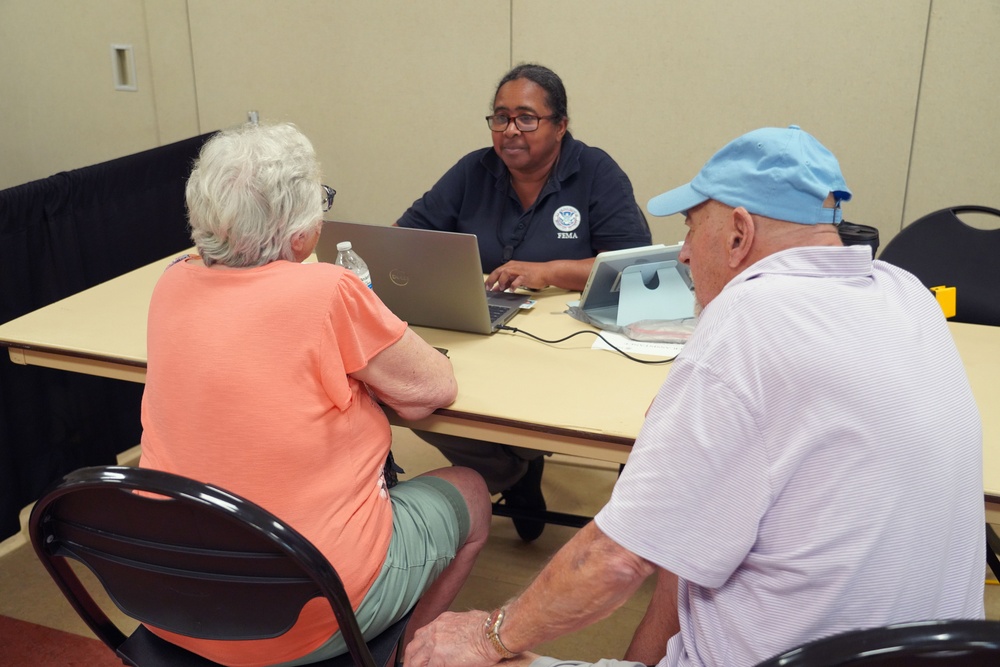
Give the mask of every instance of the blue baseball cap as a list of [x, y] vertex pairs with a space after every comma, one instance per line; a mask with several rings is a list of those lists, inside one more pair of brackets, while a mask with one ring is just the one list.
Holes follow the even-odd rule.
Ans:
[[[763, 128], [748, 133], [732, 141], [716, 153], [703, 167], [691, 182], [652, 198], [646, 208], [654, 216], [665, 216], [684, 212], [710, 199], [734, 207], [743, 207], [753, 214], [802, 224], [839, 223], [842, 218], [839, 202], [851, 200], [852, 194], [846, 184], [835, 156], [812, 136], [794, 124], [786, 128]], [[824, 207], [823, 202], [832, 193], [837, 202], [837, 208]]]

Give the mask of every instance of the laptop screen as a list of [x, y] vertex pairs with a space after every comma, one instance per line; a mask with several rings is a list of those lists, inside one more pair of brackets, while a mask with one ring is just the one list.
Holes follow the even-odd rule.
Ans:
[[[341, 241], [350, 241], [354, 250], [368, 265], [374, 291], [392, 312], [409, 324], [486, 334], [493, 332], [477, 241], [475, 235], [398, 227], [342, 222], [326, 222], [315, 252], [320, 261], [334, 262], [337, 255], [336, 244]], [[515, 310], [519, 304], [506, 298], [507, 306]]]

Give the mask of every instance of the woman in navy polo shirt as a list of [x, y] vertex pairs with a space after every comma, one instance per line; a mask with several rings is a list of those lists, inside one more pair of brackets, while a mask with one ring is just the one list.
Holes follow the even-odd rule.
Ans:
[[[650, 229], [637, 203], [628, 177], [607, 153], [574, 139], [568, 131], [567, 95], [561, 79], [551, 69], [535, 64], [522, 64], [509, 71], [498, 83], [491, 115], [485, 117], [493, 136], [493, 147], [480, 149], [463, 157], [395, 223], [399, 226], [476, 234], [487, 286], [495, 290], [554, 286], [582, 292], [597, 253], [651, 244]], [[546, 509], [540, 485], [544, 461], [543, 452], [457, 437], [417, 431], [419, 436], [437, 447], [453, 464], [471, 467], [482, 474], [492, 494], [502, 493], [502, 502], [512, 507], [534, 510]], [[514, 519], [517, 532], [526, 542], [536, 539], [545, 527], [542, 520]]]
[[629, 178], [606, 152], [578, 141], [568, 131], [567, 96], [561, 79], [551, 69], [535, 64], [521, 64], [506, 74], [497, 86], [492, 113], [486, 120], [492, 132], [493, 146], [465, 155], [395, 223], [400, 226], [476, 234], [484, 270], [489, 273], [489, 286], [495, 289], [518, 287], [540, 288], [550, 285], [580, 291], [584, 288], [595, 255], [601, 252], [651, 244], [649, 226], [635, 199]]

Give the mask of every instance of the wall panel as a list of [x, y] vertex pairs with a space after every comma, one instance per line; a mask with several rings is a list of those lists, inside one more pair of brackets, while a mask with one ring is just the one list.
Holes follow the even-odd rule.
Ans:
[[182, 140], [202, 133], [198, 120], [197, 100], [195, 95], [194, 74], [186, 0], [144, 0], [146, 14], [150, 68], [150, 77], [152, 81], [158, 139], [160, 145]]
[[[0, 189], [51, 175], [55, 172], [82, 167], [158, 145], [143, 3], [136, 0], [108, 0], [97, 3], [81, 3], [56, 0], [11, 0], [0, 3], [0, 110], [3, 128], [0, 132]], [[136, 92], [116, 91], [113, 86], [111, 43], [133, 44], [138, 88]]]
[[[567, 86], [575, 136], [609, 151], [629, 173], [641, 203], [669, 188], [689, 180], [716, 149], [742, 133], [761, 126], [799, 124], [836, 153], [856, 198], [845, 207], [847, 220], [877, 226], [883, 236], [896, 230], [901, 216], [929, 2], [875, 2], [850, 0], [832, 5], [821, 0], [750, 0], [738, 3], [716, 0], [695, 3], [637, 0], [627, 3], [581, 3], [565, 0], [541, 3], [513, 0], [513, 61], [538, 60], [559, 71]], [[683, 220], [676, 216], [653, 224], [655, 240], [672, 243], [683, 236]]]
[[913, 161], [903, 221], [904, 225], [930, 212], [947, 206], [969, 204], [987, 205], [1000, 209], [1000, 61], [1000, 4], [994, 0], [934, 0], [927, 43], [927, 52], [914, 141]]
[[263, 120], [293, 120], [315, 143], [330, 184], [338, 190], [332, 218], [390, 224], [463, 154], [488, 143], [489, 133], [483, 118], [488, 111], [495, 82], [507, 68], [510, 42], [508, 2], [500, 0], [473, 3], [427, 0], [418, 3], [299, 0], [282, 3], [280, 13], [266, 0], [190, 0], [197, 91], [202, 128], [212, 129], [244, 121], [248, 109], [256, 109]]
[[[537, 59], [562, 75], [569, 91], [571, 128], [579, 139], [610, 151], [631, 176], [640, 202], [692, 176], [714, 149], [732, 137], [760, 125], [799, 123], [836, 152], [857, 198], [846, 207], [847, 219], [879, 227], [884, 244], [904, 223], [943, 205], [972, 202], [999, 205], [996, 155], [1000, 153], [1000, 130], [994, 118], [1000, 97], [1000, 62], [993, 54], [1000, 31], [1000, 5], [994, 0], [846, 0], [833, 7], [823, 0], [705, 0], [632, 0], [626, 3], [505, 0], [446, 0], [366, 2], [362, 0], [107, 0], [98, 4], [61, 0], [5, 0], [0, 9], [0, 189], [242, 122], [253, 108], [266, 120], [295, 120], [315, 142], [331, 182], [339, 191], [335, 217], [389, 223], [465, 152], [490, 143], [485, 123], [496, 81], [513, 63]], [[135, 45], [138, 92], [113, 91], [109, 47], [117, 41]], [[678, 218], [655, 223], [657, 241], [676, 241], [683, 228]]]

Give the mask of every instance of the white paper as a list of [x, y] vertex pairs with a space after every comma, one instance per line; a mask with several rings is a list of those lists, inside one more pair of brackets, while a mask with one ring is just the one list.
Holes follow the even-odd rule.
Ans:
[[[630, 354], [639, 354], [669, 358], [675, 357], [683, 348], [683, 343], [665, 343], [633, 340], [622, 334], [601, 330], [600, 335], [619, 349]], [[591, 349], [616, 351], [611, 347], [602, 338], [596, 338]]]

